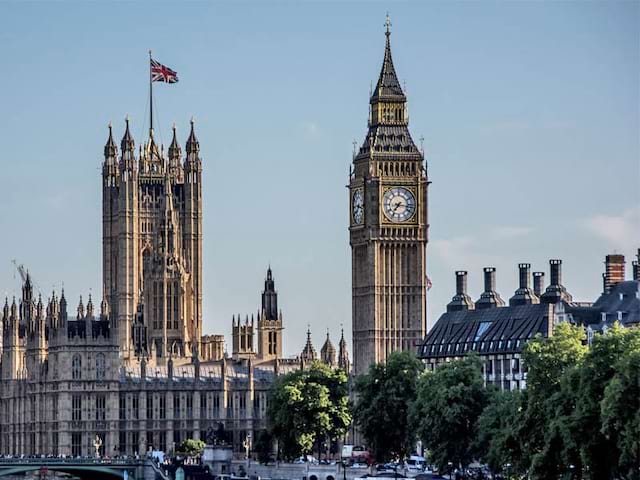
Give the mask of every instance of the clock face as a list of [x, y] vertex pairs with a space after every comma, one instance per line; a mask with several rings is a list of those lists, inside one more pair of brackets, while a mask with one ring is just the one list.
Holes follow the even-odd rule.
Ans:
[[386, 217], [393, 222], [404, 222], [412, 218], [416, 210], [416, 203], [414, 194], [408, 189], [401, 187], [393, 187], [385, 192], [383, 198], [383, 210]]
[[362, 224], [364, 219], [364, 203], [363, 192], [362, 188], [357, 188], [359, 189], [354, 190], [352, 197], [352, 213], [353, 223], [357, 225]]

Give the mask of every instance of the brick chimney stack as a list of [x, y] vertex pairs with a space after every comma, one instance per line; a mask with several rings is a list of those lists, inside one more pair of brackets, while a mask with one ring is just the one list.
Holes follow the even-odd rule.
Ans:
[[640, 281], [640, 249], [639, 247], [636, 257], [637, 259], [632, 262], [633, 280], [638, 281]]
[[621, 254], [611, 254], [606, 256], [605, 261], [605, 272], [603, 276], [604, 284], [604, 294], [610, 293], [612, 286], [625, 280], [625, 257]]

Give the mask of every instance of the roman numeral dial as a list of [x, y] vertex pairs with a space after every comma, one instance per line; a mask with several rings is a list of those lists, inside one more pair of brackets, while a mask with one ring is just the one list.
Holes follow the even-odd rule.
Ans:
[[395, 223], [405, 222], [414, 217], [416, 210], [416, 202], [414, 194], [409, 189], [402, 187], [393, 187], [385, 191], [383, 198], [383, 211], [388, 220]]

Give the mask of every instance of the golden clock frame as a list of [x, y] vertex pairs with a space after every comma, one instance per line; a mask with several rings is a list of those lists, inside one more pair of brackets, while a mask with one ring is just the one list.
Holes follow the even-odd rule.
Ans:
[[[404, 184], [393, 184], [391, 185], [382, 185], [381, 192], [379, 198], [379, 208], [380, 224], [387, 225], [401, 226], [402, 225], [417, 225], [418, 223], [419, 197], [417, 193], [417, 187], [411, 183], [410, 185]], [[415, 210], [410, 218], [401, 222], [394, 222], [388, 218], [384, 211], [384, 196], [387, 191], [394, 189], [395, 188], [403, 188], [410, 191], [414, 198], [416, 206]]]

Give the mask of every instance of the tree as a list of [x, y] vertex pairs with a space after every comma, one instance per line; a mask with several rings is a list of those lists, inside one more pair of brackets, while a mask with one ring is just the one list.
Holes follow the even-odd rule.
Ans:
[[520, 440], [517, 427], [525, 396], [524, 392], [517, 391], [501, 391], [493, 389], [489, 391], [489, 402], [478, 419], [478, 434], [475, 444], [475, 449], [478, 453], [480, 459], [486, 462], [494, 472], [502, 471], [504, 465], [511, 464], [510, 473], [523, 474], [526, 472], [522, 466], [522, 453], [520, 449]]
[[423, 369], [423, 363], [411, 352], [393, 352], [387, 359], [386, 363], [371, 365], [368, 372], [358, 377], [355, 385], [357, 398], [354, 414], [355, 421], [366, 442], [369, 449], [377, 461], [383, 462], [398, 458], [401, 459], [410, 454], [415, 444], [415, 432], [409, 425], [409, 415], [410, 407], [415, 398], [417, 380]]
[[449, 461], [456, 465], [467, 466], [476, 456], [477, 421], [488, 402], [488, 393], [484, 386], [481, 371], [481, 361], [475, 354], [443, 364], [434, 371], [425, 373], [419, 380], [416, 400], [411, 411], [411, 421], [424, 445], [431, 451], [432, 459], [443, 472]]
[[205, 442], [201, 440], [186, 439], [178, 446], [177, 451], [178, 454], [187, 457], [196, 457], [202, 454], [205, 446]]
[[601, 431], [610, 444], [614, 444], [618, 453], [617, 472], [620, 477], [636, 480], [640, 480], [640, 349], [630, 349], [617, 364], [615, 375], [605, 388], [603, 401], [601, 403], [601, 416], [602, 424]]
[[[634, 358], [640, 351], [640, 330], [623, 328], [617, 323], [604, 334], [595, 336], [591, 347], [585, 357], [580, 369], [579, 380], [576, 391], [576, 405], [572, 417], [575, 432], [570, 432], [580, 439], [580, 452], [582, 460], [594, 478], [614, 478], [625, 472], [619, 472], [619, 465], [624, 470], [629, 468], [637, 454], [633, 455], [633, 447], [638, 445], [640, 429], [633, 429], [634, 421], [629, 415], [638, 412], [639, 402], [637, 394], [633, 396], [638, 390], [640, 371], [634, 369]], [[633, 431], [619, 430], [613, 426], [624, 426]], [[636, 440], [629, 443], [628, 433]], [[629, 407], [631, 411], [625, 412], [625, 407]], [[613, 406], [614, 399], [618, 404]]]
[[523, 467], [534, 478], [553, 478], [564, 472], [561, 451], [564, 426], [558, 419], [558, 405], [565, 407], [571, 404], [571, 399], [563, 396], [562, 381], [568, 371], [577, 369], [588, 348], [584, 345], [585, 333], [582, 327], [563, 322], [556, 326], [552, 336], [544, 338], [538, 335], [525, 345], [522, 355], [524, 364], [528, 370], [526, 400], [518, 425], [517, 434], [521, 440]]
[[278, 441], [279, 451], [286, 460], [311, 453], [314, 446], [324, 443], [329, 443], [345, 434], [351, 422], [351, 417], [348, 398], [347, 377], [344, 371], [331, 368], [319, 362], [314, 362], [308, 369], [292, 372], [277, 378], [272, 387], [268, 410], [269, 430]]

